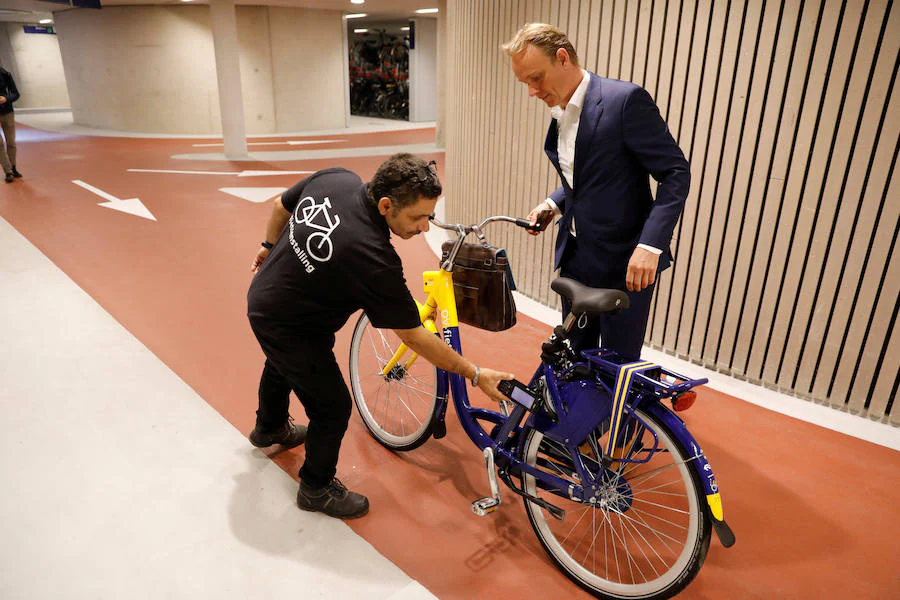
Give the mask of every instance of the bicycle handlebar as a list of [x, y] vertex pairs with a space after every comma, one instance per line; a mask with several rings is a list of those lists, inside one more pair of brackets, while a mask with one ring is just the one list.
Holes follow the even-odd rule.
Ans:
[[526, 219], [512, 217], [501, 215], [497, 215], [486, 218], [478, 224], [465, 225], [463, 224], [452, 224], [444, 223], [438, 219], [432, 214], [429, 218], [434, 225], [440, 228], [457, 232], [460, 236], [464, 236], [474, 232], [480, 239], [484, 239], [482, 231], [483, 227], [492, 222], [504, 221], [513, 223], [519, 227], [531, 231], [540, 231], [541, 227], [540, 223], [533, 225]]

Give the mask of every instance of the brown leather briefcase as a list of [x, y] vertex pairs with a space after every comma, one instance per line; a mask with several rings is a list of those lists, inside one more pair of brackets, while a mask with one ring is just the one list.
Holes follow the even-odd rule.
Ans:
[[[452, 273], [459, 321], [489, 331], [500, 331], [508, 329], [516, 324], [516, 308], [512, 292], [515, 287], [505, 249], [480, 244], [464, 243], [456, 256]], [[455, 243], [452, 239], [442, 244], [442, 263], [446, 260]]]

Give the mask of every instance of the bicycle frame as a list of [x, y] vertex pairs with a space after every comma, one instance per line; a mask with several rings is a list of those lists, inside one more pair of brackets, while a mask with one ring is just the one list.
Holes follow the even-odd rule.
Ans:
[[[724, 546], [734, 544], [734, 537], [724, 520], [721, 499], [714, 474], [698, 443], [678, 416], [660, 402], [660, 398], [680, 393], [707, 381], [692, 380], [647, 361], [617, 364], [606, 360], [608, 350], [583, 351], [584, 363], [596, 371], [615, 372], [615, 391], [608, 388], [608, 406], [598, 405], [603, 399], [597, 388], [605, 385], [598, 377], [571, 383], [565, 394], [561, 391], [557, 375], [551, 365], [541, 362], [528, 384], [533, 386], [542, 377], [546, 380], [547, 400], [558, 421], [543, 413], [531, 413], [517, 403], [509, 414], [472, 406], [469, 401], [465, 377], [437, 369], [435, 417], [442, 429], [450, 393], [459, 420], [469, 438], [487, 455], [486, 449], [490, 448], [497, 466], [519, 476], [532, 474], [540, 487], [563, 497], [586, 503], [599, 493], [602, 472], [612, 462], [629, 460], [612, 459], [625, 420], [640, 421], [633, 409], [641, 408], [663, 423], [688, 453], [688, 459], [703, 486], [714, 529]], [[441, 270], [423, 272], [424, 291], [428, 294], [425, 303], [417, 303], [423, 325], [461, 355], [462, 349], [452, 275], [452, 254]], [[524, 443], [521, 433], [525, 427], [533, 428], [565, 447], [570, 454], [580, 482], [589, 485], [579, 485], [527, 464], [522, 460]], [[605, 449], [605, 464], [593, 463], [587, 464], [577, 447], [609, 417], [611, 433]], [[402, 343], [381, 372], [385, 378], [407, 353], [409, 348]], [[669, 384], [646, 375], [651, 370], [677, 378], [681, 383]], [[653, 392], [632, 392], [632, 386], [637, 380]], [[478, 422], [486, 421], [495, 425], [491, 435]], [[406, 369], [418, 358], [413, 352], [403, 363]], [[656, 445], [640, 463], [645, 462], [659, 449]]]

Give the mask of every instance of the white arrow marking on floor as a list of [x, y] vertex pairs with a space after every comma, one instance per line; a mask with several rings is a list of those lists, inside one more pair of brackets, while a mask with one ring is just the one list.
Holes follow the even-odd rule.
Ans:
[[286, 171], [264, 170], [244, 170], [237, 176], [242, 177], [259, 176], [282, 175], [290, 175], [311, 174], [315, 172], [306, 170], [296, 171]]
[[298, 171], [257, 170], [246, 170], [239, 172], [201, 171], [175, 170], [132, 169], [128, 169], [127, 172], [146, 173], [183, 174], [212, 175], [223, 175], [243, 177], [263, 176], [284, 175], [292, 175], [311, 174], [315, 171], [302, 170]]
[[[346, 142], [346, 139], [335, 139], [331, 140], [291, 140], [272, 142], [248, 142], [247, 146], [283, 145], [306, 145], [331, 143]], [[224, 143], [215, 143], [213, 144], [193, 144], [192, 147], [223, 147]]]
[[262, 203], [267, 201], [284, 192], [287, 188], [282, 187], [246, 188], [235, 188], [220, 188], [220, 191], [256, 203]]
[[138, 198], [124, 199], [120, 199], [80, 180], [72, 180], [73, 183], [109, 201], [100, 203], [98, 205], [151, 220], [158, 221]]

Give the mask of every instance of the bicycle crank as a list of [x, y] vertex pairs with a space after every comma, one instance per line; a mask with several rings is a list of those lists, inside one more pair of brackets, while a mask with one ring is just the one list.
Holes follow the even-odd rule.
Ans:
[[487, 473], [492, 495], [492, 497], [486, 497], [475, 500], [472, 504], [473, 513], [479, 516], [485, 516], [494, 511], [500, 505], [501, 500], [494, 462], [494, 451], [492, 447], [488, 447], [483, 450], [485, 460]]

